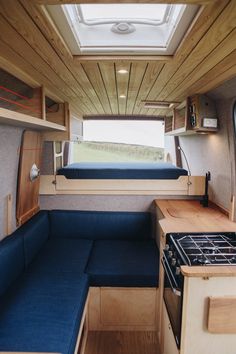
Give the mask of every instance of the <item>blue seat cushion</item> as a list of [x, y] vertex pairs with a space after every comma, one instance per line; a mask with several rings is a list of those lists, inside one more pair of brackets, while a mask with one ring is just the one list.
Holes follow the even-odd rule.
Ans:
[[78, 333], [85, 303], [88, 291], [88, 279], [87, 275], [83, 275], [75, 277], [71, 273], [55, 274], [50, 273], [46, 276], [36, 276], [32, 273], [23, 275], [16, 283], [0, 300], [0, 345], [1, 351], [7, 351], [56, 352], [66, 354], [70, 354], [74, 353]]
[[41, 211], [35, 215], [28, 221], [13, 233], [17, 236], [24, 238], [24, 247], [25, 261], [25, 265], [27, 268], [47, 240], [49, 236], [49, 220], [47, 211]]
[[18, 235], [11, 234], [13, 235], [7, 237], [0, 242], [0, 297], [7, 289], [21, 274], [24, 270], [25, 265], [24, 260], [24, 248], [23, 237], [18, 237]]
[[140, 241], [108, 240], [98, 240], [100, 241], [95, 241], [86, 271], [89, 276], [90, 281], [90, 285], [97, 286], [137, 287], [158, 287], [158, 275], [159, 261], [158, 250], [154, 240]]
[[115, 212], [93, 211], [74, 211], [54, 210], [49, 213], [51, 229], [51, 237], [62, 238], [67, 238], [100, 239], [115, 239], [138, 240], [142, 240], [151, 238], [152, 224], [151, 214], [147, 212]]
[[76, 277], [76, 275], [83, 273], [87, 264], [92, 247], [93, 241], [89, 240], [79, 239], [58, 239], [54, 238], [47, 241], [40, 252], [32, 263], [27, 272], [33, 272], [42, 274], [53, 273], [68, 273], [66, 272], [74, 273]]

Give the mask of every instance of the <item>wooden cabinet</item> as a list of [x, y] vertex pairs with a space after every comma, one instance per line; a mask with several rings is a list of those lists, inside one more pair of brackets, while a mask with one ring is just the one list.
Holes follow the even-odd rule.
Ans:
[[163, 334], [162, 339], [163, 337], [163, 347], [162, 345], [163, 350], [162, 354], [179, 354], [179, 351], [176, 345], [176, 344], [172, 330], [168, 315], [165, 304], [163, 304], [162, 309], [162, 320]]
[[188, 98], [180, 104], [174, 107], [172, 115], [165, 117], [165, 134], [178, 136], [183, 135], [190, 135], [198, 133], [210, 133], [218, 131], [218, 122], [216, 110], [215, 103], [212, 99], [205, 95], [195, 95]]
[[128, 288], [92, 287], [90, 290], [90, 298], [88, 311], [89, 321], [89, 330], [96, 331], [106, 331], [111, 330], [116, 331], [155, 331], [156, 329], [158, 307], [158, 303], [157, 299], [158, 289], [154, 288]]

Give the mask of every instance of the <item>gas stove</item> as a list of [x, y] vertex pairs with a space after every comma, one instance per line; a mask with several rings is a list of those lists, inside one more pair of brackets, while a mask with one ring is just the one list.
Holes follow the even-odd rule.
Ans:
[[172, 266], [175, 265], [203, 266], [228, 265], [236, 265], [236, 233], [228, 232], [224, 233], [189, 233], [169, 234], [167, 237], [166, 251], [169, 262]]

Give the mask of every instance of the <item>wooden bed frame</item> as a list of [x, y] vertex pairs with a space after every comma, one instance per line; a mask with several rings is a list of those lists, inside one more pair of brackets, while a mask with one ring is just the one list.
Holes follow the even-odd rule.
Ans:
[[205, 192], [205, 176], [181, 176], [177, 179], [152, 180], [122, 179], [68, 179], [64, 176], [60, 175], [42, 175], [40, 178], [40, 194], [43, 195], [84, 195], [88, 194], [95, 195], [163, 195], [190, 196], [202, 196]]

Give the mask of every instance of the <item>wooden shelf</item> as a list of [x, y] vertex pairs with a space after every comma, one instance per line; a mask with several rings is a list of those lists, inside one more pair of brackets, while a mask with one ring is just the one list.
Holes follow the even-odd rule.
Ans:
[[41, 119], [33, 117], [32, 116], [10, 110], [4, 108], [0, 108], [0, 123], [3, 124], [22, 126], [28, 128], [32, 128], [40, 130], [53, 130], [65, 132], [66, 131], [66, 127], [58, 124]]

